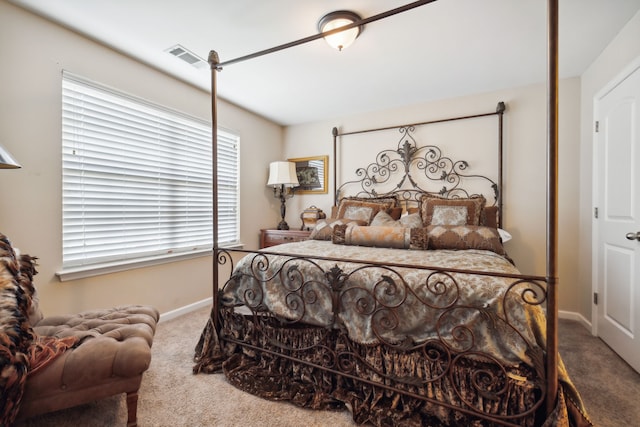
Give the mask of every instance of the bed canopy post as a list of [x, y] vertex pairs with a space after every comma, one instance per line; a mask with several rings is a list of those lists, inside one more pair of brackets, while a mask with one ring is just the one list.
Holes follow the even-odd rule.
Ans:
[[504, 102], [500, 101], [497, 105], [496, 109], [496, 113], [498, 116], [498, 188], [499, 188], [497, 201], [496, 201], [499, 213], [497, 223], [498, 228], [503, 228], [503, 194], [504, 190], [503, 185], [503, 152], [504, 148], [503, 131], [503, 118], [506, 107]]
[[338, 169], [337, 160], [337, 141], [338, 131], [337, 127], [332, 128], [333, 144], [333, 206], [337, 205], [337, 167]]
[[547, 380], [547, 415], [552, 412], [557, 400], [558, 378], [558, 336], [557, 332], [558, 324], [558, 310], [557, 301], [558, 297], [557, 280], [557, 240], [558, 170], [558, 0], [548, 0], [548, 65], [547, 88], [547, 129], [548, 133], [547, 164], [548, 171], [547, 186], [547, 307], [547, 358], [546, 362]]
[[[546, 279], [547, 287], [546, 291], [547, 311], [546, 327], [547, 333], [546, 362], [546, 414], [551, 414], [555, 408], [558, 395], [558, 340], [557, 329], [558, 325], [557, 252], [558, 241], [557, 234], [558, 222], [557, 218], [558, 208], [558, 0], [548, 0], [548, 19], [547, 132], [547, 180]], [[217, 215], [219, 203], [218, 196], [217, 139], [218, 135], [217, 98], [217, 74], [224, 66], [302, 44], [322, 37], [328, 33], [320, 33], [307, 38], [222, 63], [214, 50], [210, 51], [208, 59], [211, 71], [212, 167], [212, 205], [213, 305], [211, 318], [216, 334], [220, 332], [221, 324], [218, 311], [220, 305], [219, 284], [219, 261], [220, 249], [218, 243], [218, 226]], [[504, 103], [499, 103], [495, 114], [499, 115], [499, 176], [498, 209], [502, 212], [502, 174], [503, 114], [505, 110]], [[381, 19], [434, 1], [436, 0], [420, 0], [399, 8], [354, 23], [350, 26], [355, 26]], [[337, 138], [342, 135], [337, 128], [333, 128], [334, 152], [334, 204], [337, 204]], [[490, 114], [482, 114], [474, 117], [484, 116]], [[446, 120], [456, 120], [460, 118]]]
[[[218, 184], [217, 161], [217, 152], [218, 145], [217, 141], [218, 131], [217, 108], [217, 75], [216, 71], [220, 70], [219, 63], [220, 63], [217, 51], [211, 50], [209, 54], [208, 60], [211, 70], [211, 97], [212, 131], [212, 233], [213, 267], [213, 277], [212, 286], [214, 311], [218, 306], [219, 273], [218, 252], [218, 220], [217, 216], [218, 208]], [[217, 314], [213, 319], [215, 329], [219, 332], [219, 322]]]

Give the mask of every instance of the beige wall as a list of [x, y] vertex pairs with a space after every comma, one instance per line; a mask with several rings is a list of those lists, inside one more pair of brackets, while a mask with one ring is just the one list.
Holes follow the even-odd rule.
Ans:
[[[0, 98], [0, 140], [23, 165], [23, 170], [1, 171], [0, 231], [8, 235], [16, 246], [40, 258], [39, 274], [36, 279], [45, 313], [52, 314], [126, 303], [149, 303], [166, 312], [211, 297], [211, 258], [207, 257], [62, 283], [54, 276], [61, 266], [61, 237], [60, 82], [63, 69], [205, 119], [210, 117], [210, 102], [208, 94], [0, 0], [0, 50], [3, 60], [0, 75], [3, 86]], [[545, 189], [543, 184], [546, 134], [545, 85], [541, 84], [344, 118], [331, 122], [310, 123], [285, 129], [223, 101], [219, 111], [220, 124], [241, 134], [241, 239], [250, 250], [257, 247], [259, 229], [278, 223], [278, 204], [265, 185], [269, 162], [277, 159], [332, 154], [331, 128], [337, 126], [345, 130], [420, 121], [429, 118], [492, 110], [499, 99], [508, 104], [505, 122], [506, 160], [505, 181], [505, 226], [515, 237], [505, 246], [523, 273], [545, 273]], [[562, 80], [560, 95], [560, 309], [591, 318], [591, 244], [592, 118], [593, 96], [628, 63], [640, 54], [640, 15], [638, 13], [581, 78]], [[325, 195], [299, 195], [288, 201], [287, 220], [293, 229], [300, 226], [299, 214], [305, 207], [316, 205], [328, 212], [332, 203], [333, 179], [330, 175], [329, 193]], [[360, 165], [353, 159], [346, 159], [344, 168]]]
[[[23, 169], [1, 172], [0, 230], [25, 252], [39, 257], [39, 274], [36, 279], [44, 311], [48, 314], [73, 312], [85, 309], [132, 303], [152, 304], [164, 313], [211, 297], [211, 256], [67, 282], [59, 282], [55, 274], [61, 267], [61, 71], [66, 70], [132, 94], [210, 121], [210, 99], [209, 94], [177, 80], [7, 3], [0, 0], [0, 49], [2, 61], [0, 80], [3, 84], [0, 97], [0, 142], [22, 163]], [[282, 158], [282, 127], [227, 103], [221, 103], [218, 116], [220, 125], [238, 132], [241, 137], [241, 239], [250, 248], [257, 248], [259, 228], [276, 223], [278, 215], [271, 195], [265, 185], [268, 162]]]
[[[505, 193], [504, 204], [505, 228], [514, 236], [513, 240], [505, 244], [507, 251], [524, 274], [545, 275], [546, 175], [546, 84], [540, 84], [461, 98], [433, 102], [369, 114], [342, 118], [333, 122], [316, 123], [287, 127], [285, 134], [285, 152], [287, 157], [302, 157], [328, 154], [333, 157], [331, 129], [335, 126], [345, 132], [369, 128], [419, 122], [432, 119], [495, 111], [497, 101], [506, 101], [507, 111], [505, 118]], [[578, 215], [579, 143], [580, 79], [563, 79], [560, 86], [560, 170], [559, 243], [560, 309], [573, 312], [581, 310], [574, 296], [577, 291], [578, 264], [575, 248], [578, 237], [578, 225], [575, 219]], [[301, 210], [313, 204], [329, 213], [333, 200], [331, 192], [325, 195], [299, 195], [289, 201], [287, 222], [300, 226], [298, 216]], [[341, 160], [347, 169], [367, 165], [378, 151], [365, 142], [360, 154]], [[476, 129], [472, 127], [464, 134], [458, 136], [459, 140], [468, 142], [463, 152], [473, 152], [477, 138]], [[477, 153], [467, 160], [472, 161], [479, 157]], [[333, 188], [333, 176], [330, 176], [330, 189]]]
[[594, 101], [595, 97], [606, 85], [623, 71], [631, 62], [636, 61], [640, 58], [640, 11], [630, 21], [587, 70], [582, 76], [581, 85], [582, 102], [581, 107], [580, 172], [580, 180], [579, 193], [581, 193], [579, 223], [580, 230], [579, 253], [579, 262], [580, 268], [578, 280], [579, 287], [576, 294], [580, 309], [587, 319], [592, 320], [592, 293], [593, 289], [592, 276], [592, 227], [594, 202], [592, 196], [593, 181]]

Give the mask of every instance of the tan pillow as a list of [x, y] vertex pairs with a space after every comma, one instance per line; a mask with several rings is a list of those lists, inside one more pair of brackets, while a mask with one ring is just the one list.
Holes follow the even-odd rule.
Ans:
[[[401, 218], [403, 212], [403, 208], [401, 207], [393, 207], [389, 209], [388, 208], [387, 213], [390, 215], [392, 219], [397, 220]], [[338, 216], [338, 206], [332, 206], [331, 209], [331, 217], [333, 218], [337, 218]]]
[[351, 223], [358, 225], [366, 225], [365, 221], [352, 220], [333, 218], [327, 219], [321, 219], [317, 221], [315, 226], [313, 230], [310, 235], [309, 239], [316, 240], [331, 240], [332, 238], [333, 228], [337, 225], [345, 225]]
[[506, 257], [506, 252], [503, 246], [497, 229], [491, 227], [462, 225], [464, 226], [438, 225], [431, 225], [426, 228], [428, 234], [429, 244], [429, 249], [449, 249], [454, 250], [477, 249], [491, 251]]
[[386, 211], [391, 208], [393, 203], [392, 201], [378, 202], [374, 202], [352, 199], [342, 199], [339, 204], [337, 218], [365, 221], [368, 225], [379, 211]]
[[376, 215], [370, 224], [370, 226], [402, 227], [407, 228], [422, 228], [423, 226], [421, 218], [419, 213], [409, 214], [402, 216], [397, 220], [396, 220], [389, 214], [380, 210]]
[[421, 216], [424, 225], [479, 225], [481, 212], [484, 207], [486, 201], [483, 196], [476, 196], [469, 198], [459, 198], [449, 199], [428, 195], [421, 196]]
[[332, 241], [335, 244], [390, 248], [405, 249], [428, 249], [428, 236], [424, 228], [420, 228], [412, 229], [400, 227], [367, 226], [350, 225], [338, 225], [334, 226]]

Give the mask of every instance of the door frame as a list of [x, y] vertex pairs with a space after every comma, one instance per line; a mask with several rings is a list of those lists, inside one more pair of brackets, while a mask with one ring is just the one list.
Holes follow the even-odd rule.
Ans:
[[591, 318], [592, 334], [598, 337], [598, 307], [593, 301], [593, 295], [598, 292], [598, 270], [599, 266], [598, 253], [599, 229], [597, 220], [594, 214], [594, 210], [597, 206], [598, 202], [600, 196], [598, 192], [598, 179], [600, 175], [600, 165], [597, 157], [598, 145], [598, 134], [595, 129], [595, 123], [599, 115], [599, 102], [620, 83], [636, 71], [640, 73], [640, 56], [638, 56], [627, 65], [596, 93], [593, 99], [593, 116], [591, 121], [592, 139], [592, 191], [591, 195], [592, 199], [591, 213], [592, 265], [592, 293], [591, 297], [592, 301], [592, 309]]

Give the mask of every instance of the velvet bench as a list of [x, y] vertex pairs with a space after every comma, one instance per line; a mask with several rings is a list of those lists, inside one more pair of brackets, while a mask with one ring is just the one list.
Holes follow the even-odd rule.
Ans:
[[138, 392], [143, 374], [149, 367], [151, 359], [151, 348], [159, 314], [155, 308], [147, 306], [130, 305], [110, 309], [89, 311], [73, 315], [47, 317], [40, 320], [32, 327], [37, 336], [63, 338], [76, 336], [79, 340], [75, 345], [58, 355], [39, 372], [27, 378], [17, 420], [82, 404], [121, 393], [126, 393], [128, 415], [127, 426], [135, 426], [137, 422], [137, 408]]

